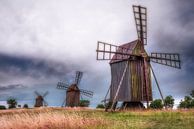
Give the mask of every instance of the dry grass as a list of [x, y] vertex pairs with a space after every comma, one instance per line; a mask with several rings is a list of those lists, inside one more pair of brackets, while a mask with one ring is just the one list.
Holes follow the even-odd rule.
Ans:
[[46, 108], [48, 109], [43, 108], [41, 109], [35, 109], [23, 110], [25, 109], [19, 110], [10, 110], [4, 111], [0, 113], [0, 128], [3, 129], [65, 129], [63, 128], [68, 129], [97, 128], [100, 128], [100, 126], [102, 127], [108, 123], [101, 118], [95, 118], [85, 117], [76, 112], [72, 112], [70, 113], [63, 110], [65, 109], [58, 109]]
[[73, 108], [75, 109], [69, 108], [39, 108], [35, 109], [20, 109], [0, 111], [0, 129], [194, 129], [194, 110], [167, 110], [169, 111], [163, 110], [164, 111], [158, 110], [133, 110], [120, 112], [108, 113], [101, 110], [95, 110], [80, 108]]

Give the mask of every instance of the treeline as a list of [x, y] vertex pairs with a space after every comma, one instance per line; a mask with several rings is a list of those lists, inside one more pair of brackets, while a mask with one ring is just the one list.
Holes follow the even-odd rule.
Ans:
[[[161, 109], [165, 108], [168, 109], [172, 109], [174, 107], [174, 103], [175, 99], [170, 95], [168, 97], [167, 95], [164, 99], [164, 103], [161, 99], [156, 99], [151, 102], [149, 106], [149, 108], [154, 109]], [[184, 100], [181, 100], [177, 108], [181, 108], [179, 109], [183, 108], [185, 109], [194, 108], [194, 90], [192, 90], [190, 95], [184, 97]], [[104, 104], [98, 104], [96, 108], [105, 108]]]
[[[151, 102], [150, 107], [151, 108], [156, 109], [160, 109], [165, 108], [163, 107], [170, 109], [168, 108], [173, 108], [174, 106], [174, 98], [170, 95], [171, 96], [167, 96], [164, 100], [164, 101], [163, 103], [161, 99], [155, 99], [155, 100]], [[189, 109], [190, 108], [194, 108], [194, 90], [192, 90], [190, 95], [184, 97], [184, 100], [181, 100], [178, 106], [178, 108], [185, 108]]]

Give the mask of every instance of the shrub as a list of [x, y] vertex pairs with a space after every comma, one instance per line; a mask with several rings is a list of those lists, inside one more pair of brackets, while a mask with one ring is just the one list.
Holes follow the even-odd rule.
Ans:
[[104, 109], [106, 107], [102, 104], [98, 104], [96, 108], [99, 108]]
[[23, 108], [28, 108], [28, 104], [24, 104]]
[[89, 107], [90, 101], [88, 100], [80, 100], [79, 106], [82, 107]]
[[7, 108], [3, 105], [0, 105], [0, 110], [5, 110]]
[[152, 101], [150, 105], [150, 108], [157, 109], [162, 109], [163, 107], [162, 100], [161, 99], [157, 99], [153, 101]]

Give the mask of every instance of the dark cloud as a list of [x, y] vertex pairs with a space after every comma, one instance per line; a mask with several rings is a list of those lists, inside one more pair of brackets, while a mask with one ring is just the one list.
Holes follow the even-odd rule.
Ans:
[[[177, 12], [178, 17], [176, 18], [178, 19], [173, 19], [176, 21], [174, 22], [179, 22], [180, 24], [184, 26], [193, 21], [194, 19], [194, 8], [193, 10], [194, 5], [194, 1], [192, 0], [183, 1], [179, 0], [177, 3], [177, 0], [174, 0], [174, 4], [173, 5]], [[191, 27], [190, 29], [192, 29]]]
[[25, 57], [13, 56], [15, 55], [0, 54], [0, 71], [5, 73], [6, 74], [10, 74], [18, 76], [29, 76], [34, 78], [38, 78], [42, 76], [45, 77], [49, 78], [50, 77], [59, 77], [63, 76], [70, 71], [70, 67], [68, 67], [69, 69], [66, 68], [64, 64], [62, 64], [52, 61], [44, 60], [36, 58]]
[[[194, 49], [194, 35], [193, 37], [194, 31], [194, 1], [190, 0], [186, 1], [180, 1], [182, 0], [176, 1], [174, 0], [171, 5], [172, 10], [171, 13], [164, 17], [164, 21], [160, 23], [163, 25], [159, 26], [158, 27], [153, 38], [156, 43], [154, 48], [161, 52], [165, 52], [180, 53], [182, 69], [175, 74], [171, 74], [174, 76], [169, 76], [168, 79], [167, 83], [171, 85], [171, 89], [174, 89], [169, 92], [169, 94], [172, 93], [175, 97], [179, 97], [189, 93], [194, 87], [193, 82], [194, 84], [193, 76], [194, 78], [194, 53], [193, 55]], [[164, 93], [168, 93], [168, 92], [167, 88], [164, 88]], [[164, 81], [163, 80], [165, 79], [162, 79], [161, 83], [165, 85]], [[170, 70], [166, 72], [170, 73]]]

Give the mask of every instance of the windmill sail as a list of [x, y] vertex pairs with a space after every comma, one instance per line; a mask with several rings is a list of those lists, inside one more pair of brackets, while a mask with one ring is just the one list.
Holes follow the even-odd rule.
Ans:
[[135, 17], [136, 28], [139, 41], [140, 39], [144, 45], [147, 45], [147, 9], [145, 7], [133, 5], [134, 19]]
[[150, 60], [153, 62], [164, 65], [180, 69], [181, 67], [180, 57], [179, 54], [175, 53], [151, 53]]
[[80, 82], [83, 75], [83, 72], [77, 71], [76, 71], [75, 84], [79, 85]]
[[138, 55], [132, 54], [132, 50], [128, 48], [120, 46], [118, 46], [107, 43], [99, 41], [98, 40], [97, 47], [97, 51], [96, 49], [97, 55], [97, 60], [124, 60], [128, 59], [133, 56], [140, 56]]
[[91, 91], [80, 89], [80, 93], [86, 96], [91, 98], [93, 96], [93, 92]]
[[68, 88], [68, 84], [62, 82], [58, 82], [57, 84], [57, 88], [60, 89], [62, 89], [67, 90]]

